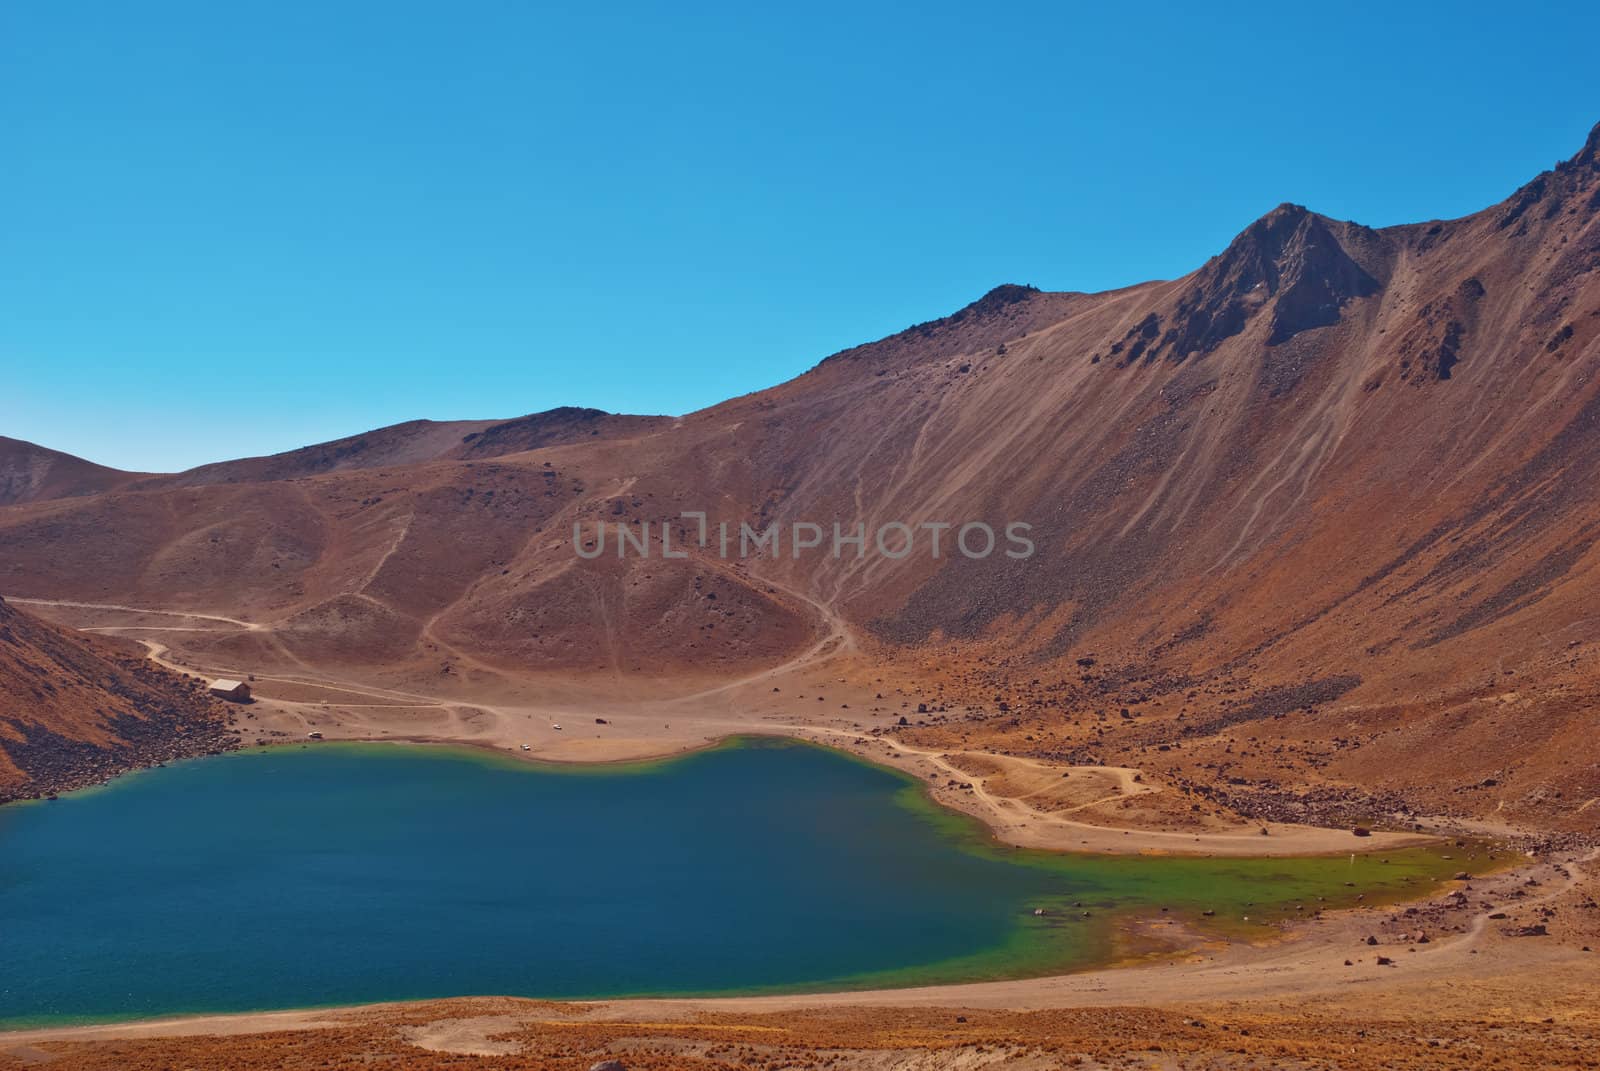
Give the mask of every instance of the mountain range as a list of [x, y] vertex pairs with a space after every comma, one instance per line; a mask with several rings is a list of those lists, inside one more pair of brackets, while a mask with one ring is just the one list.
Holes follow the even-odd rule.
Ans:
[[[1090, 295], [1003, 284], [954, 314], [830, 356], [796, 379], [683, 417], [625, 416], [568, 407], [506, 421], [410, 422], [278, 455], [212, 464], [178, 474], [123, 473], [17, 440], [0, 439], [0, 590], [5, 596], [224, 614], [250, 626], [173, 641], [207, 664], [335, 672], [343, 677], [462, 696], [556, 678], [610, 696], [697, 686], [793, 659], [842, 622], [871, 663], [915, 676], [932, 705], [960, 702], [992, 714], [977, 729], [995, 750], [1145, 764], [1259, 812], [1323, 797], [1592, 831], [1600, 827], [1600, 764], [1581, 747], [1596, 732], [1600, 506], [1600, 126], [1578, 153], [1487, 209], [1466, 217], [1374, 229], [1281, 204], [1189, 275]], [[688, 511], [733, 525], [1026, 522], [1037, 552], [1025, 559], [944, 554], [724, 558], [696, 542]], [[670, 527], [686, 558], [580, 556], [573, 536], [605, 521]], [[12, 709], [13, 725], [52, 715]]]

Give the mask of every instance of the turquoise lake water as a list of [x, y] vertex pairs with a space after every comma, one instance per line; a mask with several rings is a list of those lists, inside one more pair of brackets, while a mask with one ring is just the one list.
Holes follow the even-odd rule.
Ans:
[[552, 768], [446, 748], [335, 744], [241, 752], [138, 773], [58, 801], [0, 807], [0, 1023], [25, 1023], [492, 994], [562, 997], [833, 988], [973, 979], [1087, 967], [1112, 956], [1117, 918], [1162, 907], [1206, 925], [1264, 927], [1317, 897], [1421, 895], [1457, 863], [1420, 848], [1379, 859], [1230, 860], [1063, 856], [995, 847], [968, 821], [932, 807], [911, 779], [823, 748], [775, 741], [746, 741], [668, 761], [629, 767]]

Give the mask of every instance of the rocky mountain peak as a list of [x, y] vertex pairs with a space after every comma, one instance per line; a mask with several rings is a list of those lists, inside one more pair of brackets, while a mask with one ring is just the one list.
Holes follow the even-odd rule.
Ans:
[[1573, 165], [1600, 171], [1600, 122], [1591, 129], [1584, 145], [1571, 161]]
[[1376, 234], [1358, 225], [1328, 219], [1294, 203], [1283, 203], [1249, 225], [1218, 255], [1201, 267], [1168, 315], [1153, 314], [1137, 325], [1111, 350], [1126, 363], [1139, 359], [1150, 361], [1163, 357], [1174, 362], [1209, 353], [1228, 338], [1240, 333], [1259, 315], [1269, 315], [1266, 344], [1276, 346], [1303, 331], [1336, 323], [1347, 301], [1375, 293], [1382, 285], [1346, 246], [1353, 237], [1374, 242]]

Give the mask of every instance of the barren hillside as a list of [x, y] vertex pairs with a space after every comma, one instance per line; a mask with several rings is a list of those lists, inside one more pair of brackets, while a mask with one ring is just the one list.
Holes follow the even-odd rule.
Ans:
[[0, 506], [46, 499], [99, 493], [133, 482], [140, 474], [124, 472], [96, 464], [77, 457], [20, 440], [0, 436]]
[[135, 643], [94, 638], [42, 622], [0, 600], [0, 802], [58, 792], [103, 780], [127, 768], [233, 747], [219, 703], [207, 697], [201, 681], [169, 672], [146, 659]]

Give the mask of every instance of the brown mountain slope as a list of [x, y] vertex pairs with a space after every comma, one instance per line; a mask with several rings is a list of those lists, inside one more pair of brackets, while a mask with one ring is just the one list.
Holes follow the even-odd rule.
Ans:
[[630, 434], [663, 423], [669, 418], [619, 415], [586, 408], [563, 407], [507, 420], [447, 421], [414, 420], [278, 454], [203, 465], [180, 473], [154, 477], [138, 484], [144, 488], [287, 480], [333, 472], [413, 464], [445, 459], [489, 458], [565, 442]]
[[286, 480], [332, 472], [423, 463], [434, 460], [491, 458], [562, 443], [630, 435], [669, 423], [671, 418], [612, 414], [592, 408], [562, 407], [506, 420], [445, 421], [415, 420], [277, 454], [207, 464], [177, 473], [151, 474], [120, 471], [24, 441], [0, 436], [0, 506], [58, 498], [82, 496], [127, 487], [144, 489]]
[[[838, 614], [884, 659], [924, 666], [926, 685], [1005, 713], [969, 730], [1010, 751], [1140, 762], [1261, 809], [1327, 796], [1501, 815], [1564, 828], [1600, 829], [1600, 768], [1570, 741], [1592, 736], [1600, 521], [1600, 127], [1578, 155], [1491, 208], [1466, 218], [1375, 230], [1280, 205], [1190, 276], [1091, 296], [1002, 287], [953, 316], [835, 356], [794, 381], [680, 419], [631, 425], [611, 436], [557, 436], [487, 462], [443, 458], [224, 487], [152, 483], [88, 498], [23, 504], [0, 511], [0, 589], [24, 595], [207, 610], [265, 626], [192, 643], [209, 658], [489, 676], [559, 673], [616, 689], [683, 670], [726, 674], [795, 656]], [[692, 536], [685, 509], [733, 524], [1030, 523], [1037, 553], [1026, 560], [927, 554], [727, 560], [696, 547], [685, 560], [580, 560], [572, 545], [574, 521], [674, 522], [680, 546]]]
[[75, 456], [46, 448], [21, 440], [0, 436], [0, 506], [46, 499], [94, 494], [125, 485], [139, 478], [141, 474], [125, 472], [96, 464]]
[[218, 703], [208, 698], [200, 681], [176, 675], [150, 662], [136, 645], [124, 641], [93, 638], [42, 622], [0, 600], [0, 802], [43, 795], [97, 782], [130, 767], [216, 751], [234, 745]]

